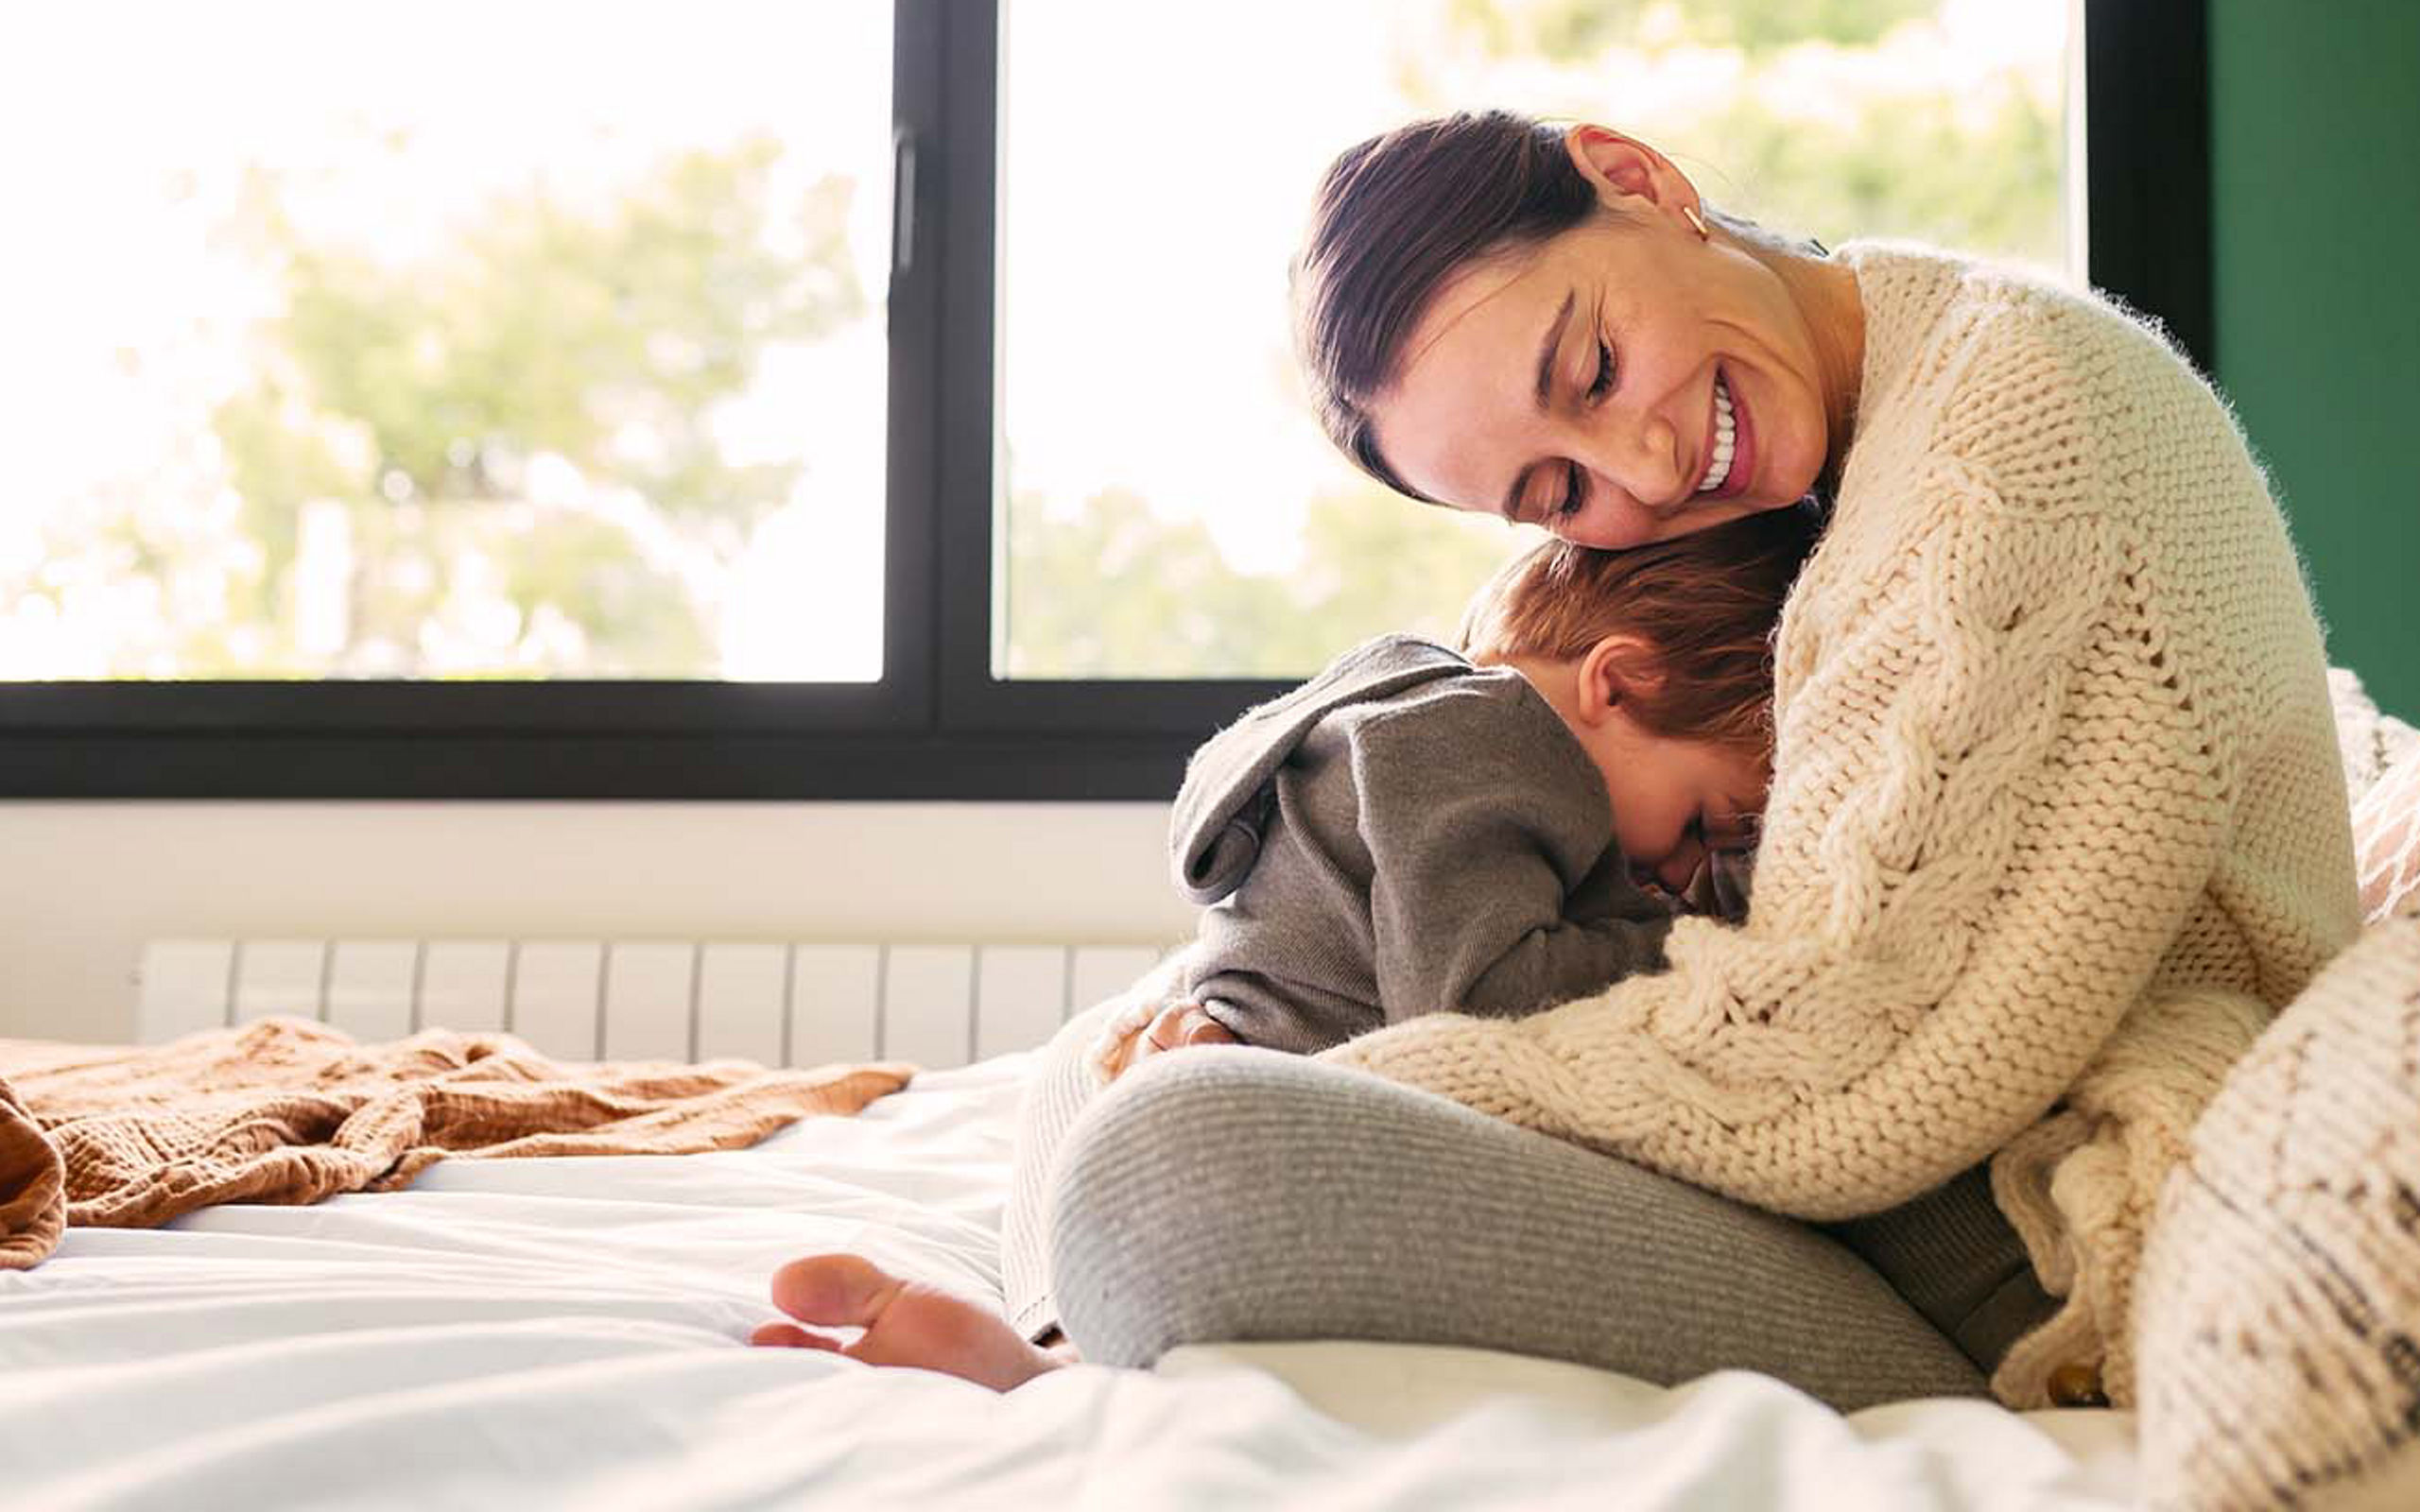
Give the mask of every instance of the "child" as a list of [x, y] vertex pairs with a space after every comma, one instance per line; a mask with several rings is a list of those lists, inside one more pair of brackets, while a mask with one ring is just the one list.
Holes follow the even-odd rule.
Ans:
[[1301, 688], [1247, 713], [1195, 753], [1174, 810], [1173, 858], [1178, 888], [1206, 908], [1177, 981], [1184, 1005], [1137, 1004], [1106, 1025], [1094, 1056], [1104, 1077], [1152, 1050], [1183, 1043], [1240, 1042], [1310, 1055], [1385, 1023], [1433, 1011], [1513, 1018], [1599, 990], [1626, 975], [1658, 969], [1674, 903], [1737, 919], [1745, 913], [1743, 875], [1768, 779], [1769, 643], [1782, 597], [1812, 541], [1815, 522], [1805, 511], [1778, 511], [1656, 547], [1610, 554], [1551, 542], [1521, 555], [1476, 597], [1459, 637], [1466, 657], [1406, 636], [1386, 636], [1354, 649]]
[[1131, 993], [1073, 1022], [1046, 1053], [1023, 1113], [1003, 1249], [1009, 1317], [846, 1255], [813, 1256], [784, 1267], [772, 1282], [775, 1303], [808, 1325], [864, 1330], [851, 1345], [788, 1322], [765, 1325], [755, 1342], [834, 1349], [869, 1362], [933, 1367], [1004, 1389], [1074, 1356], [1035, 1343], [1055, 1332], [1043, 1230], [1051, 1153], [1090, 1096], [1148, 1055], [1186, 1044], [1237, 1041], [1307, 1054], [1419, 1012], [1524, 1015], [1599, 989], [1627, 973], [1656, 969], [1676, 898], [1737, 918], [1745, 896], [1717, 854], [1750, 852], [1769, 778], [1772, 634], [1789, 585], [1815, 540], [1819, 519], [1806, 508], [1772, 511], [1618, 554], [1548, 542], [1519, 557], [1476, 597], [1460, 636], [1466, 656], [1402, 636], [1359, 646], [1303, 687], [1248, 713], [1196, 753], [1175, 808], [1172, 842], [1180, 887], [1206, 907], [1196, 941]]

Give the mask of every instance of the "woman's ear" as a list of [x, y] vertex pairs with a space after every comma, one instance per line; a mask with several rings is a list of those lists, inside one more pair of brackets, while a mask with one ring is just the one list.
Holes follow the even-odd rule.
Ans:
[[1577, 712], [1583, 723], [1595, 725], [1630, 701], [1659, 690], [1663, 678], [1663, 662], [1644, 638], [1616, 633], [1600, 639], [1582, 656], [1577, 680]]
[[1646, 144], [1601, 126], [1580, 123], [1565, 133], [1565, 146], [1575, 165], [1597, 187], [1600, 203], [1643, 214], [1660, 211], [1680, 223], [1684, 210], [1698, 212], [1701, 198], [1690, 180], [1664, 156]]

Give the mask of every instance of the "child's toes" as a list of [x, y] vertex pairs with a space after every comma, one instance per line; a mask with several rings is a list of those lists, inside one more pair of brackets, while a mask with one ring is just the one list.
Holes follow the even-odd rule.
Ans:
[[824, 1326], [870, 1328], [900, 1293], [906, 1283], [858, 1255], [830, 1254], [806, 1257], [785, 1264], [773, 1275], [770, 1298], [782, 1311], [802, 1321]]
[[752, 1334], [750, 1342], [752, 1346], [796, 1348], [837, 1352], [840, 1347], [836, 1341], [788, 1322], [772, 1322], [762, 1325]]

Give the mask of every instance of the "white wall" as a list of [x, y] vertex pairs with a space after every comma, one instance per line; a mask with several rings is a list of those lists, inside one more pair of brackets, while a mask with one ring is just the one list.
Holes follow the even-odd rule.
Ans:
[[132, 1037], [135, 967], [144, 941], [162, 937], [525, 936], [1032, 941], [1175, 939], [1189, 931], [1191, 913], [1169, 887], [1164, 849], [1168, 808], [1160, 804], [389, 803], [0, 802], [0, 1036], [112, 1041]]

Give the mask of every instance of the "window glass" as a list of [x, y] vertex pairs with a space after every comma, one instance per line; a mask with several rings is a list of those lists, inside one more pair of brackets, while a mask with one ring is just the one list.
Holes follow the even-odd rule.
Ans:
[[1000, 282], [1003, 597], [995, 672], [1030, 679], [1303, 676], [1362, 636], [1400, 627], [1448, 636], [1466, 594], [1523, 539], [1499, 523], [1426, 508], [1392, 496], [1335, 456], [1305, 405], [1288, 349], [1286, 268], [1320, 171], [1351, 142], [1421, 115], [1490, 105], [1607, 122], [1658, 145], [1689, 172], [1711, 202], [1773, 228], [1821, 237], [1906, 235], [2067, 269], [2068, 0], [1234, 0], [1217, 7], [1138, 5], [1127, 0], [1013, 0], [1004, 8]]
[[0, 523], [0, 678], [580, 678], [871, 679], [880, 677], [891, 21], [889, 0], [818, 0], [818, 4], [219, 4], [35, 7], [10, 20], [11, 81], [0, 97], [0, 173], [14, 204], [0, 255], [0, 423], [16, 441]]

